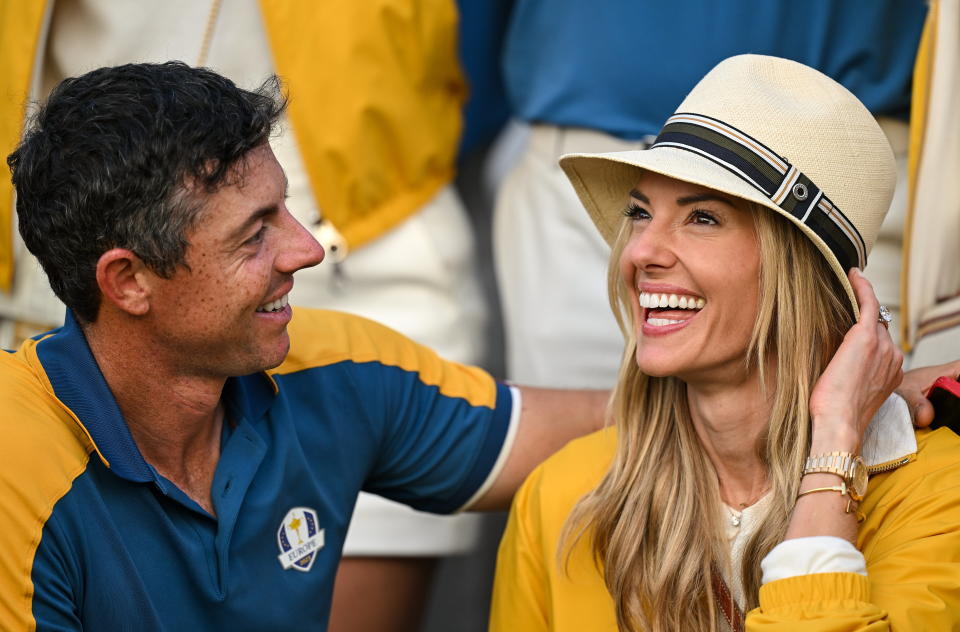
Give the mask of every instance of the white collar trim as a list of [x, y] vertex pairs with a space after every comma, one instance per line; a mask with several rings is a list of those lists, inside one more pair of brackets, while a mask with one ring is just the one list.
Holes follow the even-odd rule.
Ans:
[[895, 393], [890, 395], [872, 419], [865, 433], [862, 444], [861, 453], [867, 467], [886, 463], [916, 453], [918, 449], [908, 405], [902, 397]]

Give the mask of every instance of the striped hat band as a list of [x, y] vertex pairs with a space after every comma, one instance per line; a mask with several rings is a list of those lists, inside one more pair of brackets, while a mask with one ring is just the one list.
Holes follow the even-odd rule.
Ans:
[[808, 227], [821, 238], [846, 271], [854, 267], [863, 268], [866, 264], [866, 246], [858, 230], [813, 181], [771, 149], [745, 133], [719, 120], [700, 114], [678, 113], [668, 119], [650, 149], [669, 147], [690, 151], [706, 158], [730, 171], [758, 190], [780, 208]]

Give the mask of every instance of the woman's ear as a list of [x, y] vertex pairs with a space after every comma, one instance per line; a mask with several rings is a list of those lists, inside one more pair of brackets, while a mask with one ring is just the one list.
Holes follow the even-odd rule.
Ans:
[[141, 316], [149, 312], [149, 303], [150, 289], [147, 277], [148, 269], [141, 259], [132, 251], [121, 248], [114, 248], [101, 255], [96, 265], [96, 279], [103, 297], [103, 301], [121, 311], [134, 316]]

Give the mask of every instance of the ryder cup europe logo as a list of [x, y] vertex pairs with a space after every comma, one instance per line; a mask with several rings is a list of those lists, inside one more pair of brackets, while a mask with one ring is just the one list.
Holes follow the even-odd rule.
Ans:
[[288, 511], [277, 532], [278, 543], [281, 553], [278, 558], [284, 570], [294, 569], [305, 572], [310, 570], [320, 549], [324, 547], [324, 529], [318, 529], [317, 513], [313, 510], [305, 507], [295, 507]]

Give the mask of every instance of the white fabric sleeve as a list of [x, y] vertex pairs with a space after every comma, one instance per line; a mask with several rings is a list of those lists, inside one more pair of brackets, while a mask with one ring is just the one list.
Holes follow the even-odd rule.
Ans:
[[786, 540], [775, 547], [761, 562], [763, 584], [781, 579], [808, 574], [842, 572], [855, 573], [867, 575], [864, 555], [848, 541], [834, 536], [812, 536]]

